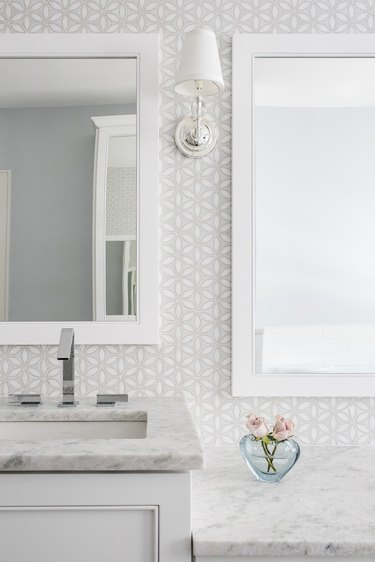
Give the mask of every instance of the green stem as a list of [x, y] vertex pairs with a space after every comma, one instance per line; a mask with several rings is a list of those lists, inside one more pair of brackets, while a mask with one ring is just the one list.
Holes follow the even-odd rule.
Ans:
[[[269, 472], [271, 468], [272, 468], [275, 473], [277, 471], [273, 463], [273, 457], [268, 449], [267, 445], [261, 440], [263, 450], [265, 454], [265, 457], [268, 463], [267, 472]], [[274, 448], [273, 455], [276, 450], [277, 445], [277, 443]]]
[[[276, 473], [276, 469], [273, 464], [274, 456], [275, 455], [278, 444], [279, 443], [276, 443], [271, 453], [271, 457], [270, 460], [272, 463], [272, 467]], [[267, 472], [269, 472], [270, 467], [269, 465]], [[267, 449], [268, 451], [268, 448]]]

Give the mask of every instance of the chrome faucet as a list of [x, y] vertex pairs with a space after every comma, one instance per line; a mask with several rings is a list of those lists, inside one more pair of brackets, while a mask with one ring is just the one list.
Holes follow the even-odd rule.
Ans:
[[71, 407], [76, 406], [78, 402], [74, 401], [74, 330], [71, 328], [63, 328], [61, 332], [59, 345], [57, 359], [63, 361], [63, 389], [62, 393], [63, 397], [61, 402], [59, 404], [60, 407]]

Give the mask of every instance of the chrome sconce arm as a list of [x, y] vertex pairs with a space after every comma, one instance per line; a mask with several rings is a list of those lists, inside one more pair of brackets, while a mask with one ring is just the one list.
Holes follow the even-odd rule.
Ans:
[[200, 158], [210, 153], [216, 144], [218, 136], [217, 127], [214, 121], [209, 117], [204, 117], [206, 110], [205, 104], [199, 95], [191, 105], [190, 114], [181, 120], [177, 125], [175, 139], [176, 144], [181, 153], [188, 157], [195, 158]]

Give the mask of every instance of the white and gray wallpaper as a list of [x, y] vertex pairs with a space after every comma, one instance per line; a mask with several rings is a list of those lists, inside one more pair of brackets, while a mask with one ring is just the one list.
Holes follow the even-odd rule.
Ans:
[[[240, 438], [244, 413], [254, 409], [269, 415], [280, 411], [296, 419], [300, 442], [312, 444], [375, 444], [375, 399], [248, 398], [234, 399], [230, 396], [231, 309], [231, 38], [234, 31], [252, 33], [375, 33], [375, 0], [137, 0], [50, 0], [0, 0], [0, 31], [4, 33], [44, 32], [48, 33], [159, 32], [161, 39], [160, 84], [161, 97], [160, 202], [161, 346], [82, 346], [77, 349], [77, 392], [85, 397], [100, 391], [128, 391], [132, 394], [148, 396], [165, 396], [184, 395], [191, 404], [205, 444], [233, 444]], [[186, 111], [188, 105], [175, 98], [174, 77], [182, 35], [200, 23], [212, 27], [218, 35], [226, 87], [225, 93], [208, 104], [208, 109], [220, 125], [222, 139], [214, 152], [203, 160], [189, 160], [182, 157], [174, 147], [173, 136], [176, 119]], [[41, 388], [43, 394], [57, 396], [61, 390], [60, 373], [55, 347], [3, 346], [0, 352], [0, 394]]]

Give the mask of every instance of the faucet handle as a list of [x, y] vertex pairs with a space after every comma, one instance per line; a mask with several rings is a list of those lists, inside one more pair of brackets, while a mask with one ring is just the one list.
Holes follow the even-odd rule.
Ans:
[[97, 406], [115, 406], [118, 404], [123, 404], [128, 402], [128, 394], [97, 394]]
[[9, 397], [9, 401], [11, 404], [30, 407], [36, 407], [42, 405], [41, 394], [10, 394]]

